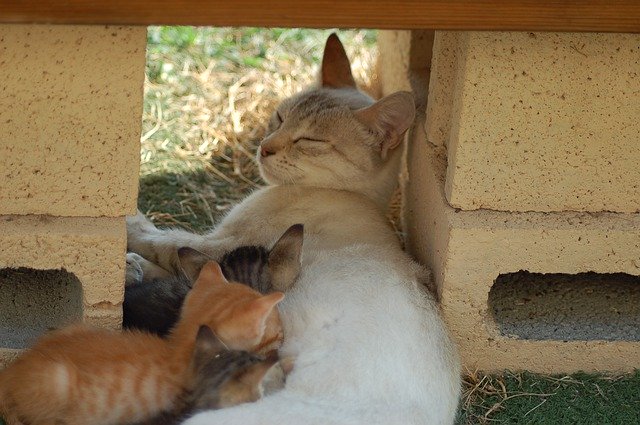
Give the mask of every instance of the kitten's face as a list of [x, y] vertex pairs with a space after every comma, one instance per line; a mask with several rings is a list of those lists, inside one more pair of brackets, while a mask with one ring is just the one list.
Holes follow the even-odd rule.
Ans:
[[263, 396], [284, 386], [285, 375], [281, 365], [274, 360], [266, 360], [244, 351], [228, 350], [220, 340], [207, 327], [203, 326], [199, 330], [191, 366], [191, 384], [192, 392], [186, 403], [192, 411], [229, 407], [243, 403], [256, 401]]
[[323, 58], [321, 86], [299, 94], [285, 100], [280, 104], [270, 120], [267, 137], [262, 141], [257, 157], [263, 179], [272, 184], [293, 184], [342, 189], [373, 184], [373, 179], [387, 163], [388, 152], [400, 144], [406, 131], [412, 122], [415, 112], [413, 96], [405, 92], [395, 93], [376, 102], [357, 89], [351, 73], [349, 61], [337, 36], [333, 35], [328, 39]]
[[277, 305], [284, 297], [284, 293], [276, 292], [267, 295], [263, 295], [245, 285], [227, 281], [223, 275], [219, 265], [214, 262], [208, 262], [202, 269], [198, 278], [185, 299], [180, 320], [184, 324], [208, 325], [229, 349], [243, 350], [261, 354], [265, 354], [278, 349], [283, 342], [283, 332]]

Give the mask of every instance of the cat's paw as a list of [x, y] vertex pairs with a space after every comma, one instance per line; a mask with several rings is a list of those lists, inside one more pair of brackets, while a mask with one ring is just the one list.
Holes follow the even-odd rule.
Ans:
[[147, 260], [137, 254], [132, 252], [126, 253], [126, 265], [125, 286], [129, 286], [139, 284], [143, 281], [143, 273], [142, 262]]

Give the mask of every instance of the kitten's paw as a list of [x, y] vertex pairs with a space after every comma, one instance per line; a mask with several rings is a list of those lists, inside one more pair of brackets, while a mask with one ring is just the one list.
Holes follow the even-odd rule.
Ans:
[[290, 374], [294, 367], [295, 361], [295, 357], [286, 357], [281, 359], [279, 362], [283, 371], [285, 375], [286, 376]]
[[143, 270], [141, 264], [145, 259], [139, 255], [132, 252], [126, 253], [126, 265], [125, 286], [129, 286], [139, 284], [143, 281]]
[[284, 388], [286, 381], [286, 374], [281, 361], [276, 363], [268, 370], [260, 384], [263, 396], [267, 396]]

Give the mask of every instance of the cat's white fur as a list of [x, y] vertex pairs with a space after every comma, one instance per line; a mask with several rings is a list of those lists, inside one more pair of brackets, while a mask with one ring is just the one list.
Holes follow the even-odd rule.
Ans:
[[[270, 181], [279, 184], [256, 191], [233, 209], [217, 228], [208, 234], [199, 236], [180, 231], [157, 230], [140, 215], [128, 222], [129, 248], [170, 268], [174, 266], [164, 255], [183, 245], [190, 246], [216, 257], [233, 248], [247, 244], [270, 245], [293, 223], [305, 223], [302, 273], [299, 280], [280, 305], [285, 335], [281, 356], [295, 358], [294, 369], [288, 377], [285, 389], [258, 402], [221, 410], [200, 413], [186, 421], [184, 425], [254, 425], [407, 424], [449, 425], [454, 422], [460, 390], [460, 366], [456, 352], [440, 317], [438, 305], [420, 283], [428, 279], [428, 273], [403, 252], [380, 207], [388, 199], [397, 174], [397, 148], [392, 156], [371, 164], [380, 173], [368, 179], [358, 179], [352, 188], [341, 176], [326, 181], [325, 187], [316, 179], [314, 185], [306, 185], [295, 179], [286, 184], [285, 174], [277, 172], [277, 154], [262, 158], [263, 174], [265, 165], [271, 163]], [[382, 157], [380, 148], [369, 147]]]

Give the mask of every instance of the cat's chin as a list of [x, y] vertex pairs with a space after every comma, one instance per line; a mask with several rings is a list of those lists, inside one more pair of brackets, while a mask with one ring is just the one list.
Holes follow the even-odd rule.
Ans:
[[283, 181], [280, 179], [270, 171], [269, 167], [262, 163], [262, 161], [258, 160], [258, 166], [260, 174], [263, 180], [270, 185], [278, 185], [283, 184]]

